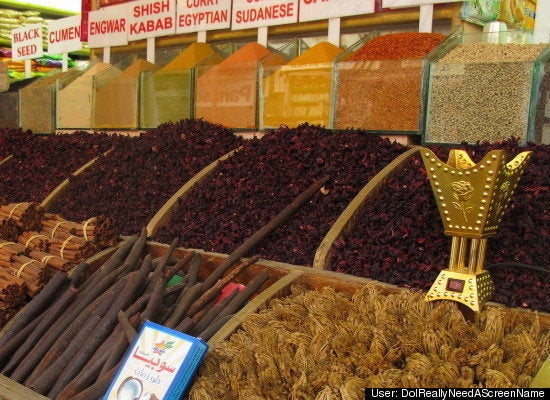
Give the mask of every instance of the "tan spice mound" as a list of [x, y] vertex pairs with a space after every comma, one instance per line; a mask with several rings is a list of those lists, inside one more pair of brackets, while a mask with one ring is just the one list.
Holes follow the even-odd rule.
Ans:
[[315, 292], [296, 285], [289, 297], [272, 300], [266, 309], [245, 319], [240, 330], [211, 350], [200, 370], [190, 394], [190, 400], [228, 399], [317, 399], [363, 399], [363, 388], [403, 387], [407, 388], [422, 387], [527, 387], [550, 352], [550, 331], [541, 331], [538, 314], [532, 313], [511, 313], [504, 309], [487, 307], [474, 325], [465, 321], [455, 304], [447, 302], [423, 302], [423, 292], [404, 292], [388, 296], [380, 294], [374, 285], [367, 285], [350, 297], [327, 287]]

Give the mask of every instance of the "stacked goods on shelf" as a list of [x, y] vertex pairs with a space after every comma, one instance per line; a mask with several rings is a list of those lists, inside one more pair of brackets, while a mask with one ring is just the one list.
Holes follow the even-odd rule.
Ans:
[[56, 126], [56, 119], [55, 112], [56, 108], [55, 99], [55, 91], [58, 86], [65, 86], [84, 72], [78, 69], [70, 69], [70, 70], [45, 76], [39, 79], [19, 90], [19, 126], [35, 133], [51, 133], [55, 132]]
[[[249, 43], [213, 67], [199, 67], [197, 73], [195, 100], [195, 116], [212, 122], [221, 124], [231, 128], [238, 128], [253, 129], [257, 128], [257, 100], [258, 72], [259, 64], [268, 66], [281, 65], [286, 61], [281, 55], [257, 43]], [[204, 74], [203, 68], [209, 68]]]
[[365, 388], [480, 388], [527, 387], [550, 352], [550, 334], [548, 323], [544, 325], [541, 317], [534, 313], [518, 313], [505, 309], [486, 307], [475, 322], [466, 321], [454, 302], [426, 303], [422, 293], [405, 290], [387, 295], [375, 281], [360, 287], [350, 285], [339, 289], [318, 283], [314, 278], [301, 282], [299, 277], [296, 284], [275, 295], [265, 309], [245, 317], [240, 328], [226, 340], [213, 345], [200, 368], [189, 396], [191, 400], [210, 398], [236, 399], [268, 398], [272, 399], [307, 398], [361, 399], [365, 396]]
[[175, 121], [194, 117], [194, 102], [193, 98], [195, 85], [195, 76], [199, 66], [202, 73], [206, 72], [207, 68], [220, 62], [222, 58], [210, 44], [197, 42], [191, 45], [166, 65], [158, 71], [145, 72], [141, 75], [140, 118], [140, 128], [153, 128], [164, 122]]
[[116, 140], [116, 137], [103, 134], [89, 134], [85, 132], [77, 132], [71, 135], [57, 135], [44, 138], [36, 136], [28, 132], [23, 132], [19, 130], [5, 130], [0, 133], [0, 141], [7, 143], [13, 156], [10, 160], [0, 165], [0, 198], [5, 202], [15, 203], [25, 201], [41, 202], [50, 193], [65, 179], [87, 162], [111, 148]]
[[108, 82], [121, 74], [119, 69], [107, 63], [99, 63], [92, 65], [88, 70], [65, 86], [59, 86], [56, 95], [56, 124], [57, 128], [88, 128], [92, 127], [92, 118], [94, 91], [94, 81]]
[[304, 122], [330, 127], [332, 82], [332, 77], [334, 60], [344, 51], [328, 42], [320, 42], [297, 57], [280, 67], [265, 66], [262, 70], [262, 82], [260, 127], [277, 127], [284, 125], [295, 127]]
[[[31, 60], [31, 77], [41, 77], [51, 73], [60, 72], [62, 68], [62, 55], [52, 55], [44, 54], [43, 56]], [[15, 81], [22, 80], [27, 78], [25, 71], [25, 60], [18, 61], [12, 60], [12, 49], [0, 48], [0, 65], [4, 65], [7, 69], [8, 75], [11, 81]], [[70, 57], [68, 60], [68, 66], [72, 68], [76, 66], [76, 64]]]
[[116, 243], [118, 235], [110, 220], [98, 217], [79, 223], [68, 221], [57, 215], [46, 213], [35, 203], [19, 203], [0, 206], [0, 287], [5, 288], [12, 284], [24, 287], [26, 295], [22, 297], [17, 297], [17, 301], [8, 302], [4, 299], [0, 301], [0, 323], [2, 327], [21, 307], [26, 300], [27, 296], [34, 297], [57, 271], [68, 271], [103, 248], [112, 246]]
[[421, 130], [420, 120], [422, 99], [422, 86], [424, 63], [424, 58], [445, 39], [445, 35], [436, 33], [402, 32], [375, 37], [365, 43], [358, 50], [348, 50], [337, 62], [336, 96], [334, 100], [336, 104], [334, 127], [337, 129], [356, 128], [379, 131], [401, 131], [417, 133]]
[[[540, 100], [546, 107], [547, 98], [540, 98], [539, 93], [544, 65], [550, 58], [550, 49], [547, 44], [509, 43], [488, 43], [480, 42], [480, 35], [464, 35], [462, 43], [431, 64], [430, 70], [425, 133], [425, 141], [433, 143], [459, 143], [464, 141], [474, 143], [480, 140], [495, 141], [504, 140], [510, 137], [518, 137], [524, 141], [531, 141], [541, 136], [541, 132], [535, 132], [535, 113]], [[498, 36], [509, 35], [505, 40], [512, 39], [513, 32], [504, 32]]]
[[51, 20], [43, 17], [39, 11], [33, 10], [28, 10], [22, 11], [2, 8], [0, 11], [0, 39], [11, 41], [11, 30], [22, 27], [26, 25], [41, 23], [44, 36], [44, 46], [47, 46], [46, 34], [48, 30], [48, 26]]
[[[234, 266], [238, 261], [309, 200], [329, 178], [325, 177], [314, 182], [258, 231], [253, 234], [219, 265], [210, 270], [198, 252], [176, 252], [177, 239], [159, 258], [153, 258], [152, 252], [146, 253], [146, 229], [139, 238], [133, 236], [124, 241], [119, 247], [86, 281], [82, 281], [87, 264], [80, 264], [71, 276], [72, 284], [60, 291], [58, 297], [39, 307], [33, 302], [18, 317], [0, 340], [0, 364], [3, 374], [50, 398], [78, 400], [101, 397], [112, 380], [128, 347], [136, 336], [136, 328], [142, 321], [151, 320], [182, 332], [190, 333], [207, 341], [256, 293], [261, 292], [281, 277], [281, 272], [265, 268], [252, 267], [259, 257], [255, 256]], [[186, 272], [177, 284], [170, 286], [166, 285], [181, 269]], [[227, 286], [238, 281], [243, 287]], [[35, 310], [40, 308], [46, 309], [40, 316]], [[68, 303], [73, 305], [65, 310]]]
[[[355, 226], [334, 243], [329, 268], [335, 271], [374, 279], [383, 282], [426, 290], [432, 285], [440, 270], [447, 268], [450, 249], [450, 239], [443, 234], [443, 227], [420, 155], [417, 155], [389, 177], [378, 193], [366, 200], [355, 219]], [[548, 172], [550, 149], [549, 145], [538, 145], [518, 146], [517, 141], [511, 139], [505, 142], [487, 143], [462, 146], [477, 163], [489, 150], [505, 148], [510, 156], [526, 150], [532, 150], [533, 154], [511, 200], [510, 209], [503, 220], [497, 235], [488, 239], [487, 265], [491, 272], [496, 288], [492, 300], [513, 307], [523, 307], [550, 312], [549, 295], [550, 291], [549, 270], [547, 251], [550, 241], [550, 233], [548, 211], [550, 207]], [[447, 158], [449, 149], [442, 146], [430, 146], [443, 161]]]
[[53, 202], [51, 211], [56, 212], [71, 220], [84, 220], [96, 215], [104, 215], [112, 219], [122, 234], [135, 234], [150, 220], [172, 194], [206, 166], [221, 156], [240, 145], [241, 139], [237, 137], [228, 129], [199, 120], [183, 120], [177, 123], [167, 123], [138, 137], [130, 138], [122, 138], [112, 152], [99, 158], [96, 163], [78, 176], [72, 178], [66, 191]]
[[231, 253], [241, 241], [271, 217], [280, 205], [284, 204], [308, 185], [310, 181], [324, 175], [332, 175], [331, 179], [319, 193], [287, 223], [255, 251], [265, 259], [281, 261], [301, 265], [311, 265], [315, 251], [325, 234], [348, 203], [376, 173], [407, 148], [378, 137], [370, 137], [362, 132], [333, 133], [325, 129], [305, 124], [297, 128], [282, 128], [267, 133], [260, 139], [249, 139], [239, 151], [226, 160], [220, 162], [216, 170], [187, 193], [186, 197], [180, 201], [177, 211], [173, 212], [169, 225], [159, 230], [153, 237], [162, 242], [178, 236], [182, 246], [223, 253]]
[[105, 82], [103, 82], [101, 73], [94, 80], [94, 89], [92, 119], [92, 127], [97, 128], [126, 128], [130, 129], [137, 128], [139, 121], [139, 78], [141, 73], [147, 71], [153, 71], [158, 68], [153, 64], [145, 60], [139, 59], [135, 61], [118, 76]]

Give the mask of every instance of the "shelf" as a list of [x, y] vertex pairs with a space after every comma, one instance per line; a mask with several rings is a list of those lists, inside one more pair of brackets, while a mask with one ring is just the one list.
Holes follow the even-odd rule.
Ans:
[[5, 8], [17, 10], [29, 10], [38, 11], [45, 17], [54, 18], [58, 18], [65, 17], [77, 14], [79, 13], [75, 12], [67, 11], [45, 6], [36, 5], [22, 1], [4, 0], [0, 0], [0, 8]]

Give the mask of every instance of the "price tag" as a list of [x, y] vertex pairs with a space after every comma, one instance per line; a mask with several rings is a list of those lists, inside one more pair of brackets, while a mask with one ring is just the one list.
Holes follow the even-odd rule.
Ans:
[[141, 0], [130, 3], [129, 15], [129, 25], [128, 40], [133, 41], [167, 35], [175, 34], [176, 0]]
[[375, 0], [300, 0], [300, 4], [299, 21], [302, 22], [334, 18], [338, 18], [348, 16], [373, 13], [375, 9]]
[[231, 24], [231, 0], [180, 0], [177, 4], [177, 20], [176, 33], [187, 33], [204, 31], [229, 28]]
[[43, 54], [42, 25], [43, 24], [39, 23], [37, 24], [33, 24], [14, 29], [11, 31], [12, 51], [12, 57], [14, 61], [24, 60], [28, 60], [41, 57]]
[[122, 46], [128, 43], [128, 4], [122, 4], [94, 11], [89, 12], [88, 38], [88, 47], [93, 48], [117, 46]]
[[294, 23], [298, 21], [298, 0], [233, 0], [232, 21], [232, 29], [235, 30], [251, 28], [255, 28]]
[[81, 30], [81, 15], [75, 15], [68, 17], [51, 21], [49, 25], [49, 29], [47, 38], [48, 46], [48, 52], [52, 54], [62, 54], [80, 50], [82, 47], [82, 43], [80, 38]]

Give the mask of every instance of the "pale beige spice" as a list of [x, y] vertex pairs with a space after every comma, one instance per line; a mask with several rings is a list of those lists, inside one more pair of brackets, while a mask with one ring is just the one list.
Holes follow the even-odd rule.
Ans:
[[550, 331], [541, 329], [537, 313], [527, 313], [517, 316], [504, 309], [488, 307], [481, 314], [475, 324], [465, 321], [453, 302], [423, 302], [424, 293], [404, 291], [398, 294], [381, 295], [373, 284], [368, 284], [350, 296], [327, 287], [317, 291], [294, 285], [288, 297], [272, 300], [265, 309], [246, 318], [240, 329], [227, 340], [213, 347], [205, 359], [190, 393], [190, 400], [219, 399], [341, 399], [350, 400], [363, 398], [363, 387], [414, 387], [527, 387], [543, 361], [550, 353]]

